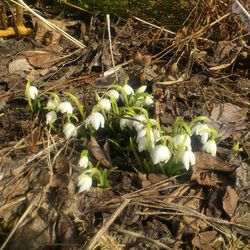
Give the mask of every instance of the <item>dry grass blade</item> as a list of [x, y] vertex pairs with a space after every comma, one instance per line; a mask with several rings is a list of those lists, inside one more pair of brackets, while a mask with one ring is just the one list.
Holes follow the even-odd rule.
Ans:
[[81, 48], [85, 48], [86, 46], [73, 37], [71, 36], [67, 33], [58, 27], [54, 24], [48, 21], [44, 18], [38, 14], [21, 0], [16, 1], [12, 0], [11, 1], [11, 2], [21, 6], [26, 9], [31, 13], [36, 16], [36, 17], [42, 21], [53, 30], [60, 33], [62, 35], [69, 40], [79, 47]]
[[115, 220], [127, 205], [129, 204], [130, 200], [126, 199], [125, 199], [115, 211], [112, 215], [106, 222], [104, 225], [95, 235], [84, 249], [88, 250], [93, 249], [96, 244], [98, 241], [102, 236], [108, 229]]

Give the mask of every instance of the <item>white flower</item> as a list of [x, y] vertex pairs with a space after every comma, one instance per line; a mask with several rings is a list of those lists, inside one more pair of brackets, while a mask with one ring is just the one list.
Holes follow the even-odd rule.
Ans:
[[47, 113], [46, 116], [46, 124], [53, 123], [55, 123], [53, 122], [57, 119], [57, 115], [55, 111], [51, 111]]
[[77, 132], [77, 130], [75, 126], [71, 123], [66, 123], [63, 127], [63, 132], [66, 138], [67, 139], [68, 139], [73, 136], [76, 136]]
[[124, 92], [125, 90], [126, 95], [129, 95], [134, 94], [134, 90], [133, 89], [130, 85], [126, 84], [123, 86]]
[[162, 145], [158, 145], [156, 146], [151, 150], [150, 155], [154, 165], [155, 165], [161, 162], [167, 163], [171, 156], [171, 154], [167, 146]]
[[208, 141], [203, 145], [202, 150], [212, 155], [212, 156], [216, 156], [217, 146], [215, 141], [214, 140], [210, 140]]
[[144, 93], [147, 87], [146, 85], [143, 85], [137, 89], [136, 92], [136, 93], [140, 94]]
[[78, 164], [80, 167], [84, 168], [84, 169], [88, 167], [89, 160], [87, 156], [85, 155], [83, 156], [81, 156], [79, 161]]
[[86, 128], [91, 124], [95, 130], [97, 130], [101, 127], [102, 128], [104, 128], [105, 120], [102, 114], [98, 112], [92, 112], [86, 120], [85, 122], [85, 126]]
[[112, 89], [107, 92], [110, 97], [116, 99], [114, 100], [118, 100], [120, 95], [119, 96], [119, 92], [116, 90]]
[[38, 94], [38, 89], [34, 86], [30, 86], [29, 91], [29, 93], [30, 99], [35, 100]]
[[145, 96], [147, 97], [142, 101], [142, 105], [147, 107], [152, 105], [154, 103], [153, 99], [149, 96]]
[[210, 135], [209, 128], [206, 124], [202, 124], [200, 123], [196, 125], [192, 128], [192, 134], [195, 134], [201, 136], [201, 140], [202, 144], [205, 144], [207, 141]]
[[107, 112], [110, 111], [111, 107], [111, 103], [109, 99], [105, 98], [104, 98], [100, 100], [98, 104]]
[[154, 140], [157, 141], [160, 137], [160, 130], [156, 129], [153, 129]]
[[83, 174], [84, 175], [80, 175], [78, 178], [78, 183], [77, 185], [79, 186], [79, 190], [78, 192], [80, 193], [84, 191], [86, 191], [90, 189], [92, 185], [92, 178], [90, 176]]
[[65, 113], [72, 114], [73, 112], [73, 108], [70, 102], [64, 101], [66, 102], [61, 102], [58, 107], [57, 110], [58, 111], [62, 112], [60, 113]]
[[47, 109], [52, 110], [57, 110], [59, 103], [56, 99], [52, 99], [48, 100], [46, 107]]
[[132, 117], [126, 115], [120, 119], [120, 126], [121, 130], [123, 130], [127, 127], [131, 129], [132, 129], [133, 125], [133, 120], [131, 119]]
[[136, 120], [133, 122], [133, 127], [135, 128], [138, 133], [145, 127], [145, 124], [142, 122], [146, 121], [146, 117], [143, 115], [134, 115], [134, 117], [132, 117]]
[[180, 156], [179, 160], [181, 160], [185, 168], [188, 170], [190, 166], [191, 164], [191, 166], [194, 165], [196, 160], [195, 157], [194, 153], [190, 150], [185, 150]]
[[[153, 129], [150, 129], [149, 134], [149, 138], [147, 137], [147, 129], [146, 127], [144, 128], [140, 131], [139, 132], [137, 136], [137, 140], [136, 140], [138, 144], [138, 151], [141, 152], [148, 149], [150, 146], [148, 145], [151, 145], [153, 149], [154, 145], [154, 134], [152, 130]], [[149, 142], [148, 139], [150, 140]]]
[[175, 136], [174, 139], [174, 148], [178, 150], [181, 145], [182, 145], [184, 141], [185, 139], [184, 147], [185, 145], [186, 149], [191, 150], [191, 138], [186, 134], [179, 134]]

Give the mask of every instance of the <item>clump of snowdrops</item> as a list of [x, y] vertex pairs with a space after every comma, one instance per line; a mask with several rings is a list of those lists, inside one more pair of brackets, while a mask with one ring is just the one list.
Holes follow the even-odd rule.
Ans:
[[[62, 99], [54, 92], [45, 93], [48, 97], [47, 102], [43, 107], [40, 100], [37, 88], [28, 82], [26, 88], [26, 96], [32, 111], [40, 109], [46, 112], [46, 123], [54, 132], [63, 134], [66, 139], [71, 139], [77, 136], [82, 137], [94, 136], [98, 137], [99, 133], [105, 130], [109, 141], [117, 151], [120, 151], [124, 158], [129, 157], [134, 159], [137, 163], [138, 169], [145, 172], [160, 172], [169, 175], [175, 174], [183, 170], [187, 170], [196, 163], [195, 155], [192, 149], [192, 137], [198, 137], [202, 145], [201, 150], [215, 157], [217, 149], [216, 140], [218, 135], [217, 131], [209, 126], [210, 119], [203, 116], [197, 117], [188, 123], [178, 117], [173, 126], [171, 133], [167, 133], [165, 128], [155, 119], [150, 116], [154, 102], [153, 96], [147, 92], [147, 86], [142, 86], [134, 90], [126, 81], [122, 86], [117, 84], [112, 85], [104, 92], [95, 94], [96, 103], [93, 107], [91, 112], [87, 117], [84, 107], [73, 94], [66, 92], [65, 94], [66, 98]], [[84, 170], [78, 179], [79, 193], [90, 189], [93, 183], [93, 179], [97, 180], [98, 186], [106, 188], [110, 186], [108, 179], [110, 174], [115, 168], [108, 169], [99, 167], [99, 162], [95, 166], [90, 159], [88, 150], [83, 149], [81, 153], [78, 165]]]

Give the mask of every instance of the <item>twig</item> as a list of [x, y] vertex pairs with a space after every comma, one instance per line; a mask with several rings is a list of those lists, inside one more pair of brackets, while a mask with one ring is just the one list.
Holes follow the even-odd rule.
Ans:
[[40, 197], [40, 195], [37, 195], [33, 200], [31, 204], [28, 207], [21, 217], [18, 221], [14, 228], [12, 230], [3, 244], [0, 249], [1, 250], [3, 250], [6, 246], [17, 230], [26, 217], [31, 211], [35, 205], [38, 201]]
[[116, 79], [117, 82], [118, 80], [117, 71], [116, 73], [114, 58], [112, 48], [111, 32], [110, 27], [110, 16], [108, 13], [106, 16], [107, 22], [108, 34], [109, 40], [109, 44], [111, 56], [112, 63]]
[[146, 21], [134, 16], [133, 18], [141, 22], [156, 28], [164, 31], [171, 34], [175, 35], [177, 33], [168, 30], [164, 28], [162, 28], [154, 24], [152, 24]]
[[118, 207], [112, 215], [105, 223], [103, 226], [95, 235], [90, 241], [84, 249], [86, 250], [90, 250], [94, 248], [94, 247], [98, 241], [102, 236], [108, 229], [115, 220], [123, 210], [128, 204], [130, 201], [129, 199], [125, 199], [123, 203]]
[[174, 248], [169, 247], [166, 245], [160, 242], [149, 237], [147, 237], [143, 235], [129, 230], [123, 229], [115, 229], [115, 231], [126, 234], [130, 235], [137, 238], [141, 238], [147, 241], [151, 242], [161, 249], [173, 250], [172, 249]]

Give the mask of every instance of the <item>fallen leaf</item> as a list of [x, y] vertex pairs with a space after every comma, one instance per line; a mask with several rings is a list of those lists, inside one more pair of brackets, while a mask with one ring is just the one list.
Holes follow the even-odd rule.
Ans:
[[29, 63], [26, 58], [19, 58], [9, 63], [9, 72], [10, 74], [17, 73], [17, 74], [21, 72], [30, 72], [33, 68]]
[[88, 144], [88, 149], [93, 155], [96, 159], [98, 161], [104, 166], [106, 167], [110, 167], [112, 166], [110, 162], [109, 162], [100, 146], [94, 137], [92, 136], [89, 143]]
[[230, 172], [234, 170], [235, 168], [235, 167], [230, 165], [226, 162], [217, 157], [214, 157], [207, 153], [203, 152], [195, 152], [196, 162], [195, 167], [200, 168], [198, 169], [209, 170], [225, 172]]
[[217, 232], [215, 231], [208, 231], [206, 232], [198, 233], [192, 240], [192, 244], [199, 249], [209, 250], [213, 250], [220, 249], [222, 245], [222, 238], [218, 237]]
[[238, 106], [230, 103], [226, 103], [224, 104], [216, 107], [212, 110], [211, 115], [210, 117], [212, 121], [211, 125], [218, 130], [219, 130], [219, 135], [222, 139], [226, 139], [227, 138], [232, 134], [236, 127], [237, 127], [245, 121], [247, 112], [248, 110], [245, 108], [241, 108]]
[[228, 186], [227, 185], [227, 189], [225, 194], [223, 198], [223, 208], [226, 213], [231, 217], [233, 216], [237, 207], [237, 206], [239, 199], [238, 195], [234, 189], [232, 187]]

